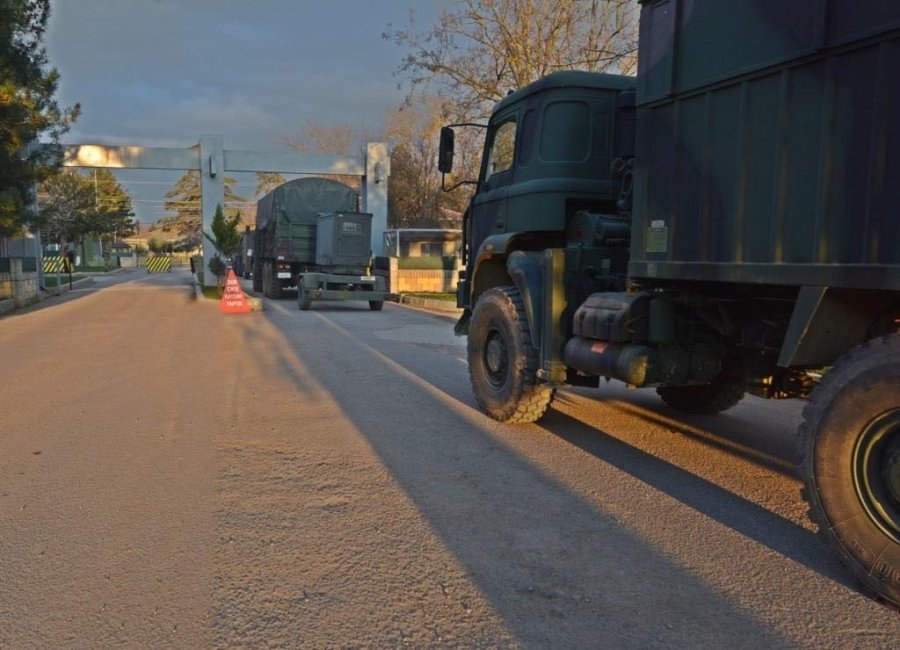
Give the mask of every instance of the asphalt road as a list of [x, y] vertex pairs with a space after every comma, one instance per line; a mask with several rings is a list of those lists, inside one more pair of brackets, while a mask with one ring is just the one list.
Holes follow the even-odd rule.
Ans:
[[721, 416], [680, 419], [649, 391], [628, 391], [613, 383], [599, 391], [563, 390], [541, 424], [501, 426], [478, 413], [468, 385], [464, 340], [455, 338], [449, 318], [391, 304], [374, 313], [363, 303], [315, 303], [312, 311], [299, 312], [294, 301], [266, 302], [266, 312], [222, 316], [212, 301], [193, 301], [186, 271], [152, 276], [134, 270], [0, 318], [0, 648], [406, 647], [653, 648], [890, 648], [900, 640], [900, 614], [860, 593], [814, 535], [792, 466], [801, 404], [749, 399]]

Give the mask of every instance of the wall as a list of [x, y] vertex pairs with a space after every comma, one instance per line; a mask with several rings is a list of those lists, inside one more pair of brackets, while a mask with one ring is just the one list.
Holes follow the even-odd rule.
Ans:
[[8, 258], [10, 262], [10, 272], [0, 273], [0, 302], [11, 302], [10, 308], [23, 306], [36, 302], [39, 298], [38, 272], [23, 272], [23, 258]]
[[443, 293], [456, 291], [458, 275], [458, 270], [436, 270], [402, 269], [398, 268], [399, 261], [397, 257], [376, 258], [382, 261], [384, 266], [376, 268], [374, 272], [387, 277], [388, 292], [393, 294], [412, 293]]
[[397, 269], [396, 274], [396, 288], [391, 291], [395, 293], [445, 292], [456, 292], [458, 271]]

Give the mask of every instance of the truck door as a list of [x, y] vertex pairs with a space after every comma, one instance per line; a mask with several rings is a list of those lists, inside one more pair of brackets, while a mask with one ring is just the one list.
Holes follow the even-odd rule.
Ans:
[[507, 232], [507, 206], [509, 187], [513, 181], [513, 169], [517, 124], [516, 115], [514, 113], [498, 119], [488, 135], [488, 146], [484, 157], [480, 184], [472, 202], [471, 224], [472, 232], [470, 253], [475, 255], [484, 239], [492, 235]]

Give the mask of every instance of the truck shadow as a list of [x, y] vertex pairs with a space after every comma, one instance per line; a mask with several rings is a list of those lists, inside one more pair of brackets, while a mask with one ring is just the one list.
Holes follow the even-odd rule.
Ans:
[[[609, 432], [564, 413], [566, 407], [584, 407], [614, 411], [619, 419], [639, 420], [650, 429], [663, 429], [675, 439], [671, 447], [679, 447], [678, 438], [683, 437], [714, 452], [726, 454], [746, 465], [749, 473], [770, 472], [790, 479], [796, 486], [786, 498], [796, 501], [799, 507], [806, 508], [800, 497], [796, 466], [798, 454], [794, 417], [799, 410], [796, 404], [774, 425], [761, 425], [754, 412], [773, 406], [764, 400], [748, 397], [734, 411], [712, 416], [682, 415], [668, 407], [650, 390], [629, 390], [621, 387], [616, 389], [570, 389], [559, 391], [552, 407], [536, 425], [532, 425], [616, 468], [754, 541], [828, 578], [853, 589], [857, 587], [812, 531], [706, 478], [699, 469], [692, 472], [666, 460], [667, 451], [652, 453], [639, 445], [631, 444]], [[459, 376], [450, 377], [433, 372], [435, 367], [406, 357], [402, 360], [405, 368], [447, 395], [476, 409], [464, 366], [460, 367]], [[665, 441], [658, 444], [665, 450]]]
[[[586, 498], [537, 459], [512, 445], [509, 440], [544, 435], [566, 443], [749, 539], [842, 585], [848, 582], [810, 531], [732, 492], [554, 409], [537, 425], [503, 427], [475, 412], [464, 365], [446, 367], [445, 351], [417, 348], [401, 341], [373, 345], [331, 320], [331, 314], [308, 313], [305, 325], [338, 337], [340, 345], [323, 346], [298, 337], [296, 320], [274, 309], [266, 315], [282, 333], [300, 365], [310, 368], [340, 367], [342, 371], [317, 373], [315, 381], [332, 396], [448, 551], [454, 556], [520, 644], [528, 646], [567, 647], [594, 645], [602, 633], [611, 645], [626, 641], [635, 646], [659, 645], [664, 638], [668, 647], [714, 646], [741, 638], [753, 645], [785, 646], [785, 638], [663, 551], [607, 508]], [[777, 459], [759, 465], [769, 471], [788, 472], [786, 461]], [[377, 387], [376, 400], [359, 386]], [[299, 391], [308, 388], [294, 375]], [[713, 435], [713, 445], [727, 446]]]
[[[540, 423], [541, 427], [561, 440], [613, 466], [649, 486], [765, 547], [818, 573], [851, 588], [856, 588], [837, 562], [829, 554], [813, 532], [697, 474], [693, 473], [558, 410], [552, 408]], [[745, 451], [735, 452], [728, 437], [709, 433], [701, 442], [748, 460], [762, 468], [787, 475], [792, 475], [786, 462], [770, 460]], [[640, 419], [652, 421], [651, 417], [641, 414]], [[696, 438], [696, 431], [688, 430], [687, 434]]]

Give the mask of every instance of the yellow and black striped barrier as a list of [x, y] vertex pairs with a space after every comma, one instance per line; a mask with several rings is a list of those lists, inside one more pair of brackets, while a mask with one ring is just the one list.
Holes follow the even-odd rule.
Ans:
[[44, 273], [69, 273], [68, 261], [65, 257], [59, 256], [55, 256], [51, 257], [42, 257], [42, 269]]
[[162, 256], [158, 257], [147, 258], [146, 263], [146, 268], [148, 273], [171, 272], [172, 263], [169, 257]]

